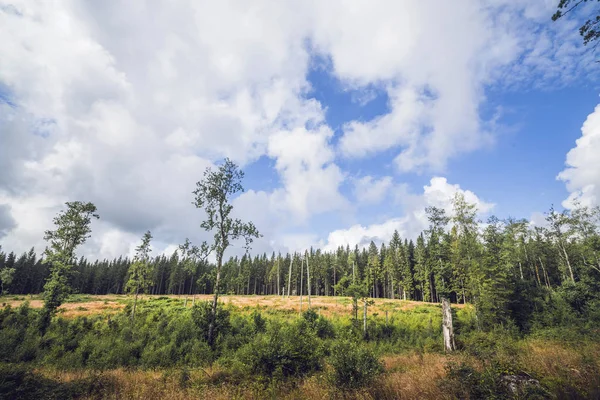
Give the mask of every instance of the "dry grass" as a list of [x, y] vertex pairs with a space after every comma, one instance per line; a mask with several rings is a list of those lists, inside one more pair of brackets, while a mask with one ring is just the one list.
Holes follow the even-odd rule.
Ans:
[[[72, 372], [43, 369], [35, 371], [47, 378], [64, 383], [93, 378], [99, 383], [94, 392], [84, 399], [163, 399], [167, 400], [202, 399], [260, 399], [269, 398], [301, 400], [336, 399], [359, 399], [364, 400], [387, 399], [452, 399], [451, 395], [444, 391], [439, 383], [446, 377], [446, 367], [449, 362], [459, 363], [464, 362], [481, 369], [482, 363], [469, 355], [460, 354], [414, 353], [390, 355], [381, 358], [386, 370], [371, 387], [357, 390], [345, 391], [330, 384], [326, 378], [326, 373], [317, 374], [293, 384], [268, 384], [245, 380], [239, 381], [217, 366], [190, 370], [185, 380], [181, 370], [151, 371], [118, 369], [99, 373], [84, 370]], [[569, 387], [577, 388], [578, 393], [587, 393], [586, 398], [599, 398], [600, 344], [588, 344], [574, 349], [557, 342], [529, 340], [522, 344], [522, 350], [514, 361], [531, 374], [542, 379], [542, 383], [560, 398], [571, 398]]]
[[[103, 298], [97, 300], [74, 303], [66, 303], [59, 307], [59, 311], [60, 315], [66, 318], [71, 318], [102, 313], [115, 313], [123, 309], [126, 305], [113, 300], [108, 300], [108, 298]], [[42, 300], [29, 300], [30, 307], [35, 308], [40, 308], [44, 305]], [[7, 302], [12, 307], [19, 307], [25, 300], [12, 300]]]
[[[62, 304], [60, 308], [62, 315], [67, 318], [106, 312], [117, 312], [125, 307], [124, 302], [132, 297], [123, 295], [87, 296], [85, 301]], [[301, 306], [300, 296], [292, 296], [285, 298], [276, 295], [266, 296], [248, 296], [224, 295], [220, 297], [220, 301], [238, 308], [258, 308], [266, 310], [282, 310], [294, 312], [300, 312]], [[320, 296], [311, 296], [311, 308], [323, 315], [329, 317], [336, 315], [350, 315], [352, 311], [352, 303], [350, 298], [344, 297]], [[435, 303], [385, 299], [374, 299], [374, 305], [369, 307], [369, 314], [376, 313], [382, 316], [388, 311], [390, 317], [394, 312], [410, 310], [420, 306], [440, 306]], [[43, 301], [38, 299], [29, 300], [30, 307], [37, 308], [43, 307]], [[21, 305], [25, 300], [9, 299], [5, 302], [15, 308]], [[195, 295], [195, 301], [205, 301], [213, 299], [213, 295]], [[302, 296], [302, 310], [308, 310], [308, 297]], [[176, 296], [172, 295], [166, 297], [184, 300], [187, 296]], [[144, 299], [163, 297], [146, 295], [140, 298]], [[191, 306], [194, 301], [190, 296], [186, 305]], [[457, 304], [452, 307], [463, 308], [464, 304]]]
[[326, 373], [315, 375], [301, 381], [297, 385], [291, 384], [268, 385], [263, 383], [246, 381], [238, 382], [228, 381], [226, 374], [217, 367], [204, 370], [195, 369], [189, 372], [189, 380], [182, 382], [182, 372], [177, 370], [163, 372], [119, 369], [97, 373], [86, 371], [54, 371], [43, 369], [35, 371], [45, 377], [64, 383], [92, 378], [101, 383], [92, 394], [84, 399], [129, 399], [133, 400], [150, 399], [180, 400], [189, 399], [262, 399], [266, 398], [289, 399], [362, 399], [366, 400], [385, 399], [443, 399], [448, 397], [440, 389], [437, 382], [445, 376], [445, 366], [450, 357], [438, 354], [407, 354], [405, 355], [388, 356], [383, 359], [386, 371], [371, 388], [345, 391], [331, 385], [326, 378]]

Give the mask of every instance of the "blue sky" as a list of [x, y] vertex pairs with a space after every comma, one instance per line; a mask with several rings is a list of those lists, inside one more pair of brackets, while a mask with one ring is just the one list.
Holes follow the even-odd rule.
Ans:
[[556, 7], [555, 1], [502, 0], [428, 3], [419, 1], [283, 2], [196, 2], [176, 5], [166, 2], [59, 4], [17, 0], [0, 3], [0, 36], [12, 38], [0, 44], [0, 246], [18, 251], [44, 247], [43, 233], [66, 200], [94, 201], [101, 217], [82, 252], [91, 257], [111, 257], [131, 253], [145, 230], [153, 231], [155, 251], [169, 253], [188, 236], [194, 243], [212, 236], [199, 228], [202, 212], [191, 207], [191, 192], [204, 171], [229, 156], [246, 171], [245, 193], [233, 200], [237, 217], [253, 220], [265, 236], [254, 245], [255, 252], [301, 250], [311, 245], [327, 248], [388, 240], [395, 229], [410, 239], [427, 226], [423, 208], [436, 205], [451, 213], [450, 199], [459, 191], [479, 207], [482, 220], [493, 214], [538, 220], [550, 205], [572, 207], [575, 199], [587, 205], [597, 205], [600, 198], [600, 122], [597, 56], [583, 47], [576, 28], [593, 8], [591, 4], [555, 24], [549, 20]]

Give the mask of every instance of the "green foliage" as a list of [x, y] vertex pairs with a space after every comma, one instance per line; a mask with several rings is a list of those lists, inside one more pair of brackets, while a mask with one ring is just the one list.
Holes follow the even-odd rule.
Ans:
[[254, 311], [252, 315], [253, 320], [254, 324], [254, 329], [256, 333], [264, 332], [266, 329], [266, 321], [258, 311]]
[[235, 219], [230, 216], [234, 206], [230, 203], [232, 196], [244, 190], [241, 184], [244, 174], [230, 159], [226, 158], [223, 164], [215, 171], [210, 168], [205, 169], [203, 180], [197, 182], [194, 192], [195, 198], [194, 205], [198, 208], [204, 209], [207, 218], [200, 224], [202, 228], [209, 232], [214, 232], [214, 240], [210, 248], [206, 247], [207, 251], [215, 251], [217, 261], [214, 288], [215, 294], [211, 316], [208, 326], [208, 340], [211, 345], [214, 339], [214, 332], [217, 321], [217, 301], [220, 288], [220, 278], [224, 252], [229, 246], [231, 242], [241, 238], [245, 239], [245, 247], [248, 251], [254, 238], [258, 238], [262, 236], [252, 222], [244, 222], [239, 219]]
[[15, 268], [9, 268], [8, 267], [0, 269], [0, 294], [4, 295], [8, 293], [8, 289], [10, 286], [13, 280], [15, 272]]
[[283, 324], [275, 322], [268, 325], [267, 332], [257, 334], [250, 343], [240, 349], [237, 356], [249, 369], [250, 373], [269, 378], [281, 379], [302, 376], [321, 369], [322, 365], [322, 351], [316, 334], [309, 329], [302, 323]]
[[375, 355], [363, 345], [351, 340], [341, 340], [334, 344], [331, 350], [331, 354], [329, 361], [333, 369], [331, 377], [332, 381], [338, 386], [346, 388], [355, 388], [368, 385], [383, 371], [383, 367]]
[[96, 212], [96, 207], [91, 203], [76, 202], [66, 202], [67, 209], [60, 212], [54, 219], [55, 230], [46, 230], [44, 238], [50, 245], [46, 250], [47, 260], [51, 266], [50, 276], [44, 287], [44, 310], [40, 316], [39, 325], [40, 332], [45, 333], [52, 317], [60, 305], [64, 302], [70, 291], [69, 279], [74, 261], [76, 248], [87, 240], [90, 236], [91, 230], [90, 225], [93, 218], [99, 218]]
[[[209, 341], [209, 324], [213, 321], [212, 314], [212, 306], [211, 302], [197, 302], [192, 308], [191, 313], [192, 319], [201, 336], [204, 340]], [[230, 325], [230, 312], [219, 303], [214, 321], [214, 329], [215, 337], [219, 335], [224, 335], [229, 331]]]
[[335, 337], [335, 332], [333, 324], [326, 318], [319, 316], [314, 310], [310, 309], [302, 314], [303, 319], [305, 320], [309, 327], [318, 337], [322, 339], [331, 338]]
[[20, 399], [25, 400], [54, 399], [58, 400], [90, 397], [114, 388], [115, 384], [110, 378], [97, 376], [92, 376], [67, 382], [59, 382], [44, 377], [33, 372], [23, 365], [3, 364], [0, 363], [0, 398], [5, 399]]

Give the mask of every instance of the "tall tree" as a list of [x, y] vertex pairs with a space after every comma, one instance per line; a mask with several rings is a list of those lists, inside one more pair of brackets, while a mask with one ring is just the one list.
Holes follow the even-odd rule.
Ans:
[[197, 187], [194, 191], [195, 199], [195, 207], [203, 209], [206, 213], [206, 219], [201, 223], [201, 227], [207, 231], [214, 232], [214, 240], [211, 248], [216, 254], [216, 274], [213, 304], [208, 333], [208, 340], [211, 345], [214, 339], [214, 331], [219, 291], [219, 284], [224, 252], [230, 245], [232, 241], [241, 238], [245, 239], [245, 246], [247, 250], [254, 239], [261, 236], [252, 222], [243, 222], [239, 219], [231, 218], [233, 207], [230, 203], [232, 197], [243, 190], [241, 182], [245, 174], [228, 158], [215, 170], [209, 168], [205, 170], [203, 179], [197, 183]]
[[472, 288], [472, 282], [470, 282], [472, 268], [476, 267], [476, 260], [478, 248], [478, 226], [476, 218], [477, 208], [475, 204], [468, 203], [462, 193], [458, 192], [453, 199], [453, 208], [454, 214], [452, 219], [456, 228], [455, 245], [453, 248], [454, 252], [455, 269], [455, 273], [457, 288], [457, 292], [462, 292], [463, 303], [467, 301], [467, 296]]
[[47, 262], [51, 264], [50, 275], [44, 287], [44, 307], [40, 319], [40, 330], [43, 335], [58, 307], [64, 302], [70, 292], [69, 278], [75, 259], [75, 251], [78, 246], [83, 244], [90, 236], [92, 218], [99, 218], [95, 204], [76, 201], [66, 203], [67, 209], [60, 212], [54, 219], [55, 230], [46, 230], [44, 238], [49, 244], [46, 251]]
[[139, 293], [147, 291], [153, 284], [153, 270], [149, 261], [149, 253], [151, 252], [150, 243], [152, 236], [149, 230], [142, 236], [142, 242], [136, 249], [134, 260], [129, 269], [129, 278], [126, 285], [126, 291], [135, 295], [131, 318], [134, 320], [137, 303]]
[[565, 210], [561, 212], [556, 212], [553, 206], [546, 215], [546, 220], [548, 223], [548, 234], [554, 241], [559, 251], [559, 255], [567, 269], [566, 271], [572, 282], [575, 282], [575, 277], [571, 261], [570, 252], [568, 248], [570, 244], [570, 237], [574, 231], [571, 228], [571, 219], [568, 212]]

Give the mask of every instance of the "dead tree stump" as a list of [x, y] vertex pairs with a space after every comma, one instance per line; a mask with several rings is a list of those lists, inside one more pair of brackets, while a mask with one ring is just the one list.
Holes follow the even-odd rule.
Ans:
[[444, 347], [447, 352], [453, 352], [456, 348], [454, 337], [452, 317], [452, 313], [450, 303], [447, 298], [442, 298], [442, 308], [443, 318], [442, 325], [444, 341]]

